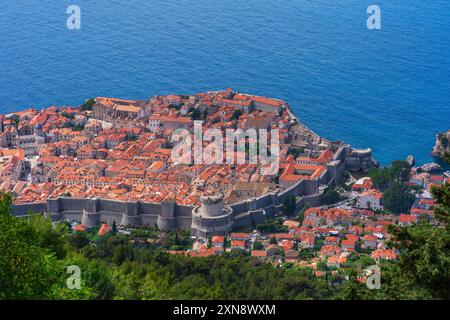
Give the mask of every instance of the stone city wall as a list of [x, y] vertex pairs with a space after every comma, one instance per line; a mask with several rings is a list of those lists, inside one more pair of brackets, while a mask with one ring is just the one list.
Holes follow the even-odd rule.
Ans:
[[[161, 230], [190, 229], [192, 224], [192, 213], [193, 207], [180, 205], [173, 202], [153, 203], [129, 202], [101, 199], [83, 199], [62, 197], [57, 199], [48, 199], [46, 203], [39, 203], [21, 204], [13, 206], [13, 216], [26, 217], [31, 213], [43, 214], [55, 221], [65, 219], [82, 222], [88, 225], [98, 225], [101, 221], [111, 224], [114, 220], [117, 224], [126, 225], [143, 225], [152, 226], [156, 224]], [[274, 216], [283, 212], [283, 202], [290, 196], [299, 196], [313, 193], [317, 191], [318, 181], [302, 181], [282, 192], [272, 192], [261, 197], [247, 200], [230, 205], [233, 210], [232, 217], [235, 227], [251, 227], [263, 223]], [[299, 198], [295, 209], [300, 210], [303, 205], [310, 205], [307, 196]]]
[[[43, 213], [54, 221], [64, 219], [85, 222], [91, 225], [106, 222], [110, 224], [114, 221], [118, 224], [125, 225], [142, 225], [152, 226], [157, 225], [162, 230], [191, 229], [192, 223], [192, 211], [194, 207], [181, 205], [171, 202], [156, 203], [130, 202], [101, 199], [82, 199], [62, 197], [57, 199], [49, 199], [44, 203], [19, 204], [13, 207], [13, 216], [26, 217], [30, 212]], [[271, 192], [263, 196], [231, 204], [232, 211], [233, 227], [252, 227], [265, 222], [276, 215], [283, 213], [283, 204], [290, 196], [301, 197], [296, 200], [296, 212], [307, 206], [315, 206], [320, 205], [320, 195], [317, 194], [319, 185], [334, 183], [345, 167], [346, 148], [341, 148], [336, 155], [333, 163], [318, 180], [303, 180], [281, 192]]]

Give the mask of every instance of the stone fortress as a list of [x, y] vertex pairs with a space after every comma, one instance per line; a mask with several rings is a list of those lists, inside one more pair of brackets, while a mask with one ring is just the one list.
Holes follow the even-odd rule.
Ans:
[[[89, 227], [97, 226], [103, 222], [111, 224], [114, 222], [123, 226], [152, 226], [157, 225], [160, 230], [174, 230], [181, 229], [190, 230], [192, 234], [201, 237], [226, 234], [236, 228], [257, 226], [286, 211], [286, 204], [295, 201], [295, 211], [300, 210], [306, 206], [320, 206], [320, 197], [325, 187], [341, 184], [344, 171], [365, 171], [377, 165], [373, 158], [371, 149], [353, 149], [350, 145], [340, 142], [331, 142], [327, 141], [303, 125], [292, 112], [286, 102], [279, 100], [271, 100], [271, 105], [266, 98], [235, 94], [231, 89], [227, 89], [225, 98], [221, 98], [218, 104], [223, 106], [240, 107], [245, 114], [253, 107], [262, 112], [271, 112], [278, 115], [283, 110], [287, 111], [288, 116], [282, 125], [288, 133], [284, 144], [299, 150], [307, 150], [304, 159], [298, 158], [298, 164], [288, 163], [279, 179], [276, 189], [268, 188], [262, 184], [248, 183], [235, 192], [235, 196], [229, 192], [225, 195], [219, 193], [200, 197], [200, 206], [178, 204], [173, 200], [164, 200], [160, 202], [126, 201], [110, 200], [99, 197], [82, 198], [59, 196], [55, 198], [49, 197], [45, 202], [16, 204], [13, 209], [13, 214], [24, 218], [33, 213], [43, 214], [54, 221], [61, 220], [78, 221]], [[137, 121], [148, 118], [150, 112], [143, 101], [131, 101], [112, 98], [97, 98], [93, 110], [94, 119], [109, 121], [115, 126], [135, 126]], [[26, 154], [35, 154], [37, 146], [45, 142], [42, 126], [36, 124], [33, 135], [26, 135], [19, 139], [15, 131], [6, 136], [13, 145], [25, 148]], [[162, 124], [154, 116], [149, 122], [158, 121], [157, 128]], [[173, 96], [169, 102], [179, 105]], [[240, 96], [239, 100], [229, 100], [234, 96]], [[296, 179], [291, 180], [283, 175], [292, 176]], [[330, 154], [321, 159], [320, 154]], [[195, 95], [188, 99], [196, 100]]]

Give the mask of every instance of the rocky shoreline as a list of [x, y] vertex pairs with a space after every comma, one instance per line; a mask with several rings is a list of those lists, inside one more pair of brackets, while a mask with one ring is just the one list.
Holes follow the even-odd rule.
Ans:
[[447, 155], [445, 154], [450, 154], [450, 131], [438, 133], [436, 136], [436, 142], [434, 147], [432, 151], [432, 155], [439, 158], [443, 159]]

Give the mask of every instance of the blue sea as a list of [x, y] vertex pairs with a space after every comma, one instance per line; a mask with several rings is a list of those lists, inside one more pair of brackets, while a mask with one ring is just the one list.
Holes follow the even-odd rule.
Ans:
[[[145, 99], [157, 94], [194, 93], [231, 87], [235, 90], [285, 99], [306, 125], [328, 139], [346, 141], [357, 147], [372, 147], [376, 158], [383, 164], [413, 154], [420, 163], [429, 162], [436, 132], [450, 129], [450, 4], [448, 0], [332, 0], [94, 0], [0, 0], [0, 114], [31, 107], [40, 108], [55, 105], [79, 105], [86, 97], [109, 96]], [[371, 30], [366, 27], [367, 6], [379, 4], [382, 14], [382, 30]], [[81, 8], [81, 30], [69, 30], [66, 26], [66, 8], [73, 3]]]

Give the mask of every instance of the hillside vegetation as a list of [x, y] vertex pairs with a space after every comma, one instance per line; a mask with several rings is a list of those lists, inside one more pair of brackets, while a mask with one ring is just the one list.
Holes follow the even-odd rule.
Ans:
[[[282, 268], [276, 268], [271, 265], [257, 261], [240, 252], [228, 253], [218, 257], [196, 258], [170, 254], [150, 244], [140, 244], [132, 237], [111, 233], [102, 237], [93, 237], [86, 233], [71, 233], [67, 224], [62, 222], [53, 227], [50, 221], [41, 216], [26, 220], [16, 218], [10, 215], [12, 199], [11, 195], [0, 192], [0, 299], [450, 299], [450, 293], [450, 184], [440, 188], [434, 188], [433, 193], [439, 204], [436, 210], [436, 216], [442, 226], [435, 227], [425, 223], [409, 227], [391, 227], [392, 244], [403, 252], [398, 262], [385, 262], [381, 264], [382, 277], [380, 290], [371, 290], [356, 280], [358, 273], [372, 261], [354, 258], [346, 271], [332, 279], [315, 278], [311, 270], [287, 264]], [[67, 266], [77, 265], [81, 271], [81, 290], [71, 290], [67, 288]]]

